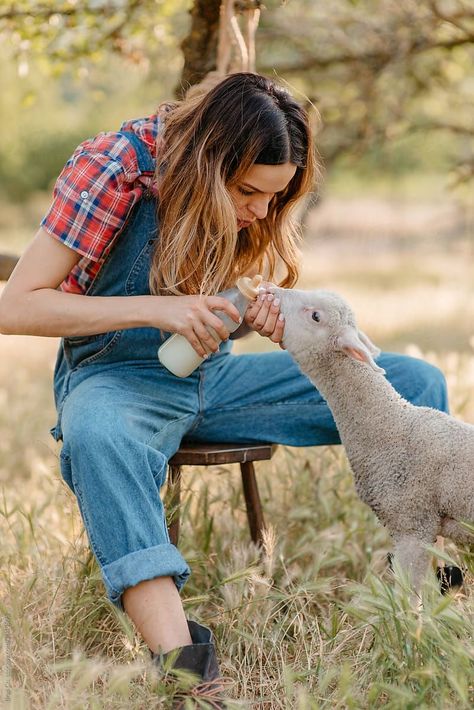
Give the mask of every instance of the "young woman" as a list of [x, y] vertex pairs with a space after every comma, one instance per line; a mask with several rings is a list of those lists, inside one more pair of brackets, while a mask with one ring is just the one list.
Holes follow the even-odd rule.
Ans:
[[[179, 592], [190, 572], [178, 549], [170, 543], [159, 493], [166, 477], [167, 463], [184, 437], [196, 441], [273, 442], [295, 446], [334, 444], [340, 440], [326, 404], [283, 349], [261, 354], [232, 355], [228, 332], [213, 311], [222, 310], [237, 322], [240, 316], [232, 304], [215, 293], [234, 285], [239, 276], [258, 272], [286, 287], [294, 286], [298, 273], [294, 205], [311, 189], [316, 168], [306, 112], [287, 92], [268, 79], [255, 74], [239, 73], [227, 77], [204, 95], [194, 95], [180, 103], [163, 105], [154, 116], [125, 123], [117, 133], [103, 133], [79, 146], [57, 179], [52, 205], [4, 291], [0, 305], [1, 332], [62, 337], [54, 378], [58, 419], [52, 434], [63, 443], [60, 459], [63, 477], [76, 496], [92, 548], [98, 560], [109, 599], [128, 613], [154, 655], [178, 649], [176, 663], [210, 679], [219, 674], [210, 632], [185, 618]], [[447, 408], [445, 382], [440, 372], [424, 362], [399, 355], [383, 354], [379, 362], [398, 391], [411, 402], [443, 409]], [[182, 333], [201, 356], [210, 355], [190, 377], [180, 380], [162, 367], [155, 356], [164, 335]], [[279, 343], [285, 327], [276, 300], [264, 295], [246, 312], [244, 325]], [[223, 341], [220, 347], [206, 327], [212, 326]], [[285, 277], [278, 278], [277, 267], [285, 269]]]

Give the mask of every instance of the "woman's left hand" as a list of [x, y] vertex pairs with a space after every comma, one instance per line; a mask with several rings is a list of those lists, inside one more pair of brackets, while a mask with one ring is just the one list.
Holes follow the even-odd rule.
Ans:
[[281, 348], [285, 349], [281, 342], [284, 330], [284, 317], [280, 312], [279, 303], [279, 299], [267, 291], [262, 291], [255, 301], [250, 303], [244, 316], [244, 321], [251, 329], [268, 338], [273, 342], [278, 343]]

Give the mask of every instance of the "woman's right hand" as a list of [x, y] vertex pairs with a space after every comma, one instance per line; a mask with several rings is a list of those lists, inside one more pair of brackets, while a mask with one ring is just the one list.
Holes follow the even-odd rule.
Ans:
[[229, 300], [220, 296], [181, 295], [183, 296], [160, 296], [160, 308], [156, 326], [165, 331], [183, 335], [189, 342], [200, 357], [206, 357], [210, 353], [218, 351], [220, 342], [228, 339], [230, 334], [228, 329], [214, 311], [221, 311], [228, 315], [236, 324], [240, 324], [241, 318], [238, 310]]

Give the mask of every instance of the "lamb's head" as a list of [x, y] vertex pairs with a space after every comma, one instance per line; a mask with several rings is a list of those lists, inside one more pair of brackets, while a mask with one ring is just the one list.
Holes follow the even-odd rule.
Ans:
[[353, 312], [347, 303], [338, 294], [322, 290], [308, 291], [270, 287], [270, 291], [280, 298], [280, 309], [285, 318], [285, 326], [282, 344], [306, 371], [305, 365], [322, 356], [330, 356], [335, 352], [340, 352], [356, 360], [366, 363], [378, 372], [385, 372], [373, 361], [381, 352], [362, 331], [358, 330]]

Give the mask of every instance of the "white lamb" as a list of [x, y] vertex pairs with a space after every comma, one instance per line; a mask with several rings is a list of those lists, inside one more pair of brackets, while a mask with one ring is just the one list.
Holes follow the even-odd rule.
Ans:
[[396, 561], [411, 579], [415, 587], [419, 587], [427, 568], [429, 557], [426, 547], [434, 543], [438, 535], [446, 536], [459, 543], [474, 544], [474, 535], [463, 523], [474, 524], [474, 427], [437, 410], [412, 405], [398, 394], [385, 377], [385, 372], [373, 360], [381, 353], [357, 327], [353, 313], [345, 301], [336, 294], [325, 291], [288, 290], [272, 287], [271, 291], [281, 299], [281, 310], [285, 317], [284, 346], [325, 398], [332, 412], [354, 475], [357, 493], [373, 510], [392, 536]]

